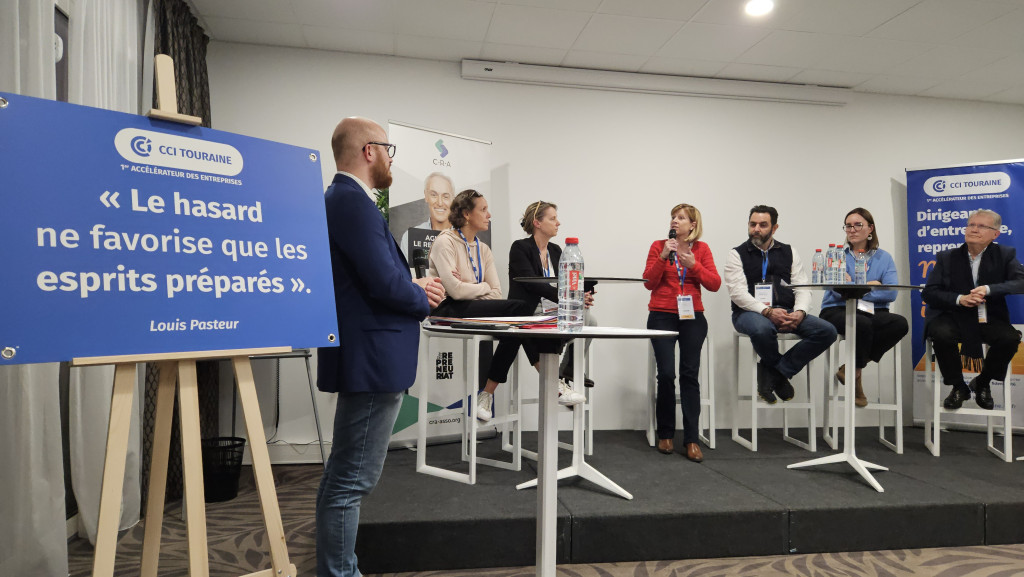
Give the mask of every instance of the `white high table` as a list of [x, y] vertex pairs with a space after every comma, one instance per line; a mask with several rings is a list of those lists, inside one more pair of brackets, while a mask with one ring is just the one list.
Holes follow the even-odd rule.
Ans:
[[[500, 337], [505, 336], [534, 340], [540, 353], [540, 393], [538, 429], [539, 438], [538, 457], [538, 496], [536, 550], [537, 575], [541, 577], [555, 577], [556, 573], [557, 441], [558, 376], [559, 354], [564, 342], [578, 338], [615, 339], [666, 337], [676, 336], [676, 332], [612, 327], [584, 327], [582, 331], [574, 333], [561, 332], [556, 329], [519, 329], [497, 330], [481, 328], [454, 328], [447, 326], [425, 325], [424, 330], [442, 334], [476, 334]], [[584, 463], [576, 474], [594, 480], [587, 475], [591, 472], [608, 479]]]
[[[790, 465], [788, 469], [793, 469], [845, 462], [849, 464], [878, 492], [884, 492], [883, 488], [868, 470], [887, 471], [886, 467], [871, 463], [858, 458], [855, 451], [855, 405], [851, 385], [855, 377], [854, 371], [847, 371], [847, 392], [844, 397], [845, 427], [843, 452]], [[857, 300], [874, 289], [889, 290], [921, 290], [921, 286], [907, 285], [856, 284], [792, 284], [792, 288], [809, 288], [833, 290], [845, 301], [845, 334], [847, 349], [847, 363], [851, 366], [856, 356], [856, 322]], [[831, 378], [832, 374], [825, 377]]]

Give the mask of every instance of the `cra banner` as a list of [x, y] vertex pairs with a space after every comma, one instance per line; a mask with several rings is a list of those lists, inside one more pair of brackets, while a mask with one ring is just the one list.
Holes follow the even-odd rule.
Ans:
[[[507, 206], [507, 199], [493, 197], [491, 185], [491, 143], [484, 140], [391, 121], [388, 127], [389, 140], [399, 147], [392, 167], [393, 183], [389, 190], [389, 228], [413, 267], [418, 259], [423, 263], [428, 257], [433, 241], [441, 231], [450, 227], [448, 218], [453, 197], [465, 189], [473, 189], [485, 196], [493, 213], [498, 211], [497, 207]], [[431, 385], [427, 428], [429, 437], [446, 439], [460, 435], [463, 428], [461, 412], [467, 376], [463, 374], [464, 353], [459, 340], [433, 338], [428, 353], [429, 365], [420, 368], [416, 383], [409, 391], [411, 398], [418, 398], [422, 387], [420, 380], [428, 374], [434, 380]], [[410, 410], [400, 413], [391, 443], [400, 445], [415, 437], [417, 413]], [[491, 229], [480, 233], [477, 237], [494, 251], [502, 250], [493, 246]], [[508, 219], [497, 217], [490, 225], [502, 225]], [[485, 354], [484, 363], [490, 356]]]
[[[1024, 219], [1024, 159], [912, 170], [907, 170], [908, 228], [911, 284], [923, 285], [935, 264], [935, 255], [942, 251], [958, 247], [965, 242], [964, 232], [970, 212], [982, 208], [996, 211], [1002, 218], [1000, 233], [995, 242], [1015, 247], [1019, 258], [1024, 257]], [[911, 293], [911, 313], [915, 392], [914, 417], [924, 418], [924, 399], [930, 390], [924, 386], [925, 361], [923, 332], [925, 307], [919, 290]], [[1024, 401], [1024, 391], [1015, 385], [1024, 371], [1024, 358], [1019, 352], [1011, 364], [1014, 405]], [[1024, 322], [1024, 297], [1007, 298], [1012, 321], [1019, 330]], [[983, 423], [982, 417], [954, 416], [964, 423]], [[992, 392], [997, 408], [1001, 408], [1002, 392], [997, 389]], [[1024, 423], [1024, 415], [1014, 414], [1015, 426]], [[975, 376], [964, 374], [967, 380]]]
[[0, 241], [3, 247], [3, 281], [0, 285], [0, 364], [47, 362], [83, 357], [287, 346], [299, 348], [334, 346], [337, 332], [318, 151], [218, 131], [81, 106], [0, 93]]

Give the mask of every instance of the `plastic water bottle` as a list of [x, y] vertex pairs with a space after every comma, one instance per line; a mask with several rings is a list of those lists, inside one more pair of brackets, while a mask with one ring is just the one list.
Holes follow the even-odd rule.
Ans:
[[836, 266], [837, 270], [837, 284], [847, 284], [854, 281], [848, 281], [846, 277], [847, 265], [847, 258], [844, 243], [837, 243], [837, 262]]
[[835, 260], [836, 256], [835, 251], [835, 244], [830, 243], [825, 258], [826, 262], [825, 263], [826, 267], [824, 273], [824, 283], [829, 284], [835, 284], [836, 281], [835, 276]]
[[824, 283], [824, 276], [825, 258], [821, 249], [817, 249], [812, 259], [812, 271], [811, 282], [814, 284], [819, 284]]
[[859, 249], [856, 254], [854, 282], [859, 285], [867, 284], [867, 256], [864, 249]]
[[584, 261], [578, 245], [578, 238], [566, 238], [566, 247], [561, 256], [559, 262], [558, 293], [558, 312], [557, 327], [559, 331], [572, 332], [581, 332], [584, 325]]

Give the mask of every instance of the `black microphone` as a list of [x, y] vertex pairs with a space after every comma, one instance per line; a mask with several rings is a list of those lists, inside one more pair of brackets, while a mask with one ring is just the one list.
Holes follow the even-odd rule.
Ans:
[[[670, 229], [668, 236], [669, 239], [674, 239], [677, 237], [677, 233], [675, 229]], [[676, 252], [674, 251], [670, 251], [668, 258], [669, 261], [675, 261]]]
[[415, 270], [416, 278], [426, 278], [429, 265], [429, 263], [427, 255], [423, 248], [417, 248], [413, 250], [412, 257], [413, 266]]

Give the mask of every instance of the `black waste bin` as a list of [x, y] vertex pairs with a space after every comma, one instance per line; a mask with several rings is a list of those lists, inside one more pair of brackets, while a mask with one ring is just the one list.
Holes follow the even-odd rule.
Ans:
[[238, 492], [240, 472], [246, 439], [235, 437], [218, 437], [202, 440], [202, 458], [204, 477], [204, 485], [205, 499], [206, 503], [227, 501], [236, 497]]

